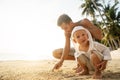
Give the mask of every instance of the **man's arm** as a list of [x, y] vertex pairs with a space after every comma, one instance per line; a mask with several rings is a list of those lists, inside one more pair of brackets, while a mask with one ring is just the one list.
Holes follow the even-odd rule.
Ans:
[[69, 32], [65, 32], [65, 40], [66, 38], [65, 42], [65, 46], [63, 50], [63, 53], [61, 57], [61, 61], [64, 61], [68, 55], [70, 51], [70, 39], [71, 33]]
[[77, 26], [82, 26], [88, 29], [91, 33], [94, 38], [100, 40], [103, 38], [102, 31], [91, 22], [87, 19], [86, 18], [82, 20], [77, 22], [76, 25]]
[[65, 37], [66, 41], [65, 39], [65, 45], [62, 56], [61, 57], [60, 61], [56, 64], [55, 65], [52, 70], [53, 72], [54, 70], [55, 69], [59, 69], [62, 65], [65, 59], [68, 55], [70, 51], [70, 39], [71, 33], [69, 32], [65, 32]]

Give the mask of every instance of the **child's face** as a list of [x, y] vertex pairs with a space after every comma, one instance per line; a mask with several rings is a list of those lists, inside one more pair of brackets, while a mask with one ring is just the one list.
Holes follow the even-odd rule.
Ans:
[[80, 30], [76, 31], [73, 35], [74, 39], [74, 42], [79, 44], [82, 45], [86, 44], [88, 41], [88, 35], [86, 31], [84, 30]]

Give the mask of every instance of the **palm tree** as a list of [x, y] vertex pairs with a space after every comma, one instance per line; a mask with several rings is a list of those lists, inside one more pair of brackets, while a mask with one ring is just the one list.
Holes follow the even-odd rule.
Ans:
[[[106, 22], [105, 20], [105, 24], [107, 27], [103, 29], [103, 30], [105, 33], [105, 35], [102, 41], [105, 42], [103, 43], [108, 45], [109, 43], [109, 47], [110, 45], [112, 49], [118, 49], [116, 48], [120, 47], [120, 41], [119, 43], [120, 39], [120, 36], [119, 38], [120, 32], [120, 12], [117, 13], [119, 14], [116, 14], [118, 9], [117, 7], [116, 9], [116, 7], [118, 3], [119, 2], [116, 3], [112, 6], [110, 6], [110, 4], [105, 5], [105, 7], [103, 7], [103, 13], [105, 14], [103, 14], [105, 18]], [[106, 32], [106, 28], [108, 29]]]
[[[116, 48], [120, 47], [120, 36], [119, 38], [120, 32], [120, 12], [117, 13], [119, 14], [116, 14], [118, 9], [117, 7], [116, 9], [116, 5], [119, 3], [117, 2], [116, 1], [118, 0], [115, 0], [115, 3], [112, 7], [111, 7], [108, 2], [107, 7], [105, 4], [101, 5], [101, 4], [97, 2], [100, 0], [83, 0], [86, 2], [82, 4], [81, 7], [82, 9], [83, 7], [83, 11], [82, 14], [85, 15], [83, 14], [90, 15], [92, 18], [93, 16], [93, 21], [95, 21], [100, 28], [101, 25], [101, 30], [102, 28], [104, 34], [104, 38], [102, 39], [102, 43], [103, 43], [108, 46], [112, 48], [113, 49], [118, 49]], [[102, 19], [103, 20], [98, 22], [96, 17], [98, 16], [94, 13], [97, 11], [98, 11], [100, 16], [101, 16]], [[103, 26], [106, 26], [104, 29]], [[102, 7], [102, 11], [101, 9]]]
[[[94, 19], [92, 20], [96, 20], [95, 17], [95, 12], [97, 9], [91, 0], [83, 0], [86, 2], [84, 3], [79, 7], [83, 8], [83, 10], [82, 15], [86, 14], [88, 16], [89, 15]], [[101, 6], [102, 8], [102, 6], [99, 2], [99, 0], [93, 0], [94, 2], [97, 6]]]

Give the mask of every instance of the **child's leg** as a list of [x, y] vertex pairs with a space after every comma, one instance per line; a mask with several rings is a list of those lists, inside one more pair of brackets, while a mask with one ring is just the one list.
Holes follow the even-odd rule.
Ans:
[[[97, 65], [101, 63], [102, 58], [103, 57], [98, 54], [94, 52], [91, 54], [91, 60], [95, 69], [95, 72], [93, 76], [94, 79], [98, 79], [102, 78], [101, 72], [97, 66]], [[101, 58], [100, 59], [100, 57], [101, 57]]]
[[88, 66], [88, 60], [86, 56], [82, 54], [83, 55], [80, 55], [77, 59], [78, 62], [82, 69], [81, 72], [78, 73], [81, 75], [85, 75], [89, 74], [89, 70], [87, 64]]

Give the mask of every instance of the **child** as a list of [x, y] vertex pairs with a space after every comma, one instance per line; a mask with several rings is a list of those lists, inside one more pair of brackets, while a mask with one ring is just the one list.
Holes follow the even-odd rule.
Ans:
[[75, 49], [76, 53], [75, 51], [75, 55], [74, 55], [78, 63], [81, 67], [82, 68], [81, 72], [78, 73], [81, 75], [85, 75], [89, 74], [89, 70], [93, 70], [95, 71], [93, 77], [95, 79], [101, 79], [102, 77], [101, 71], [105, 69], [106, 67], [107, 61], [112, 59], [111, 58], [111, 57], [109, 48], [108, 48], [102, 44], [101, 44], [97, 42], [93, 41], [92, 37], [89, 31], [81, 26], [77, 26], [79, 27], [75, 27], [72, 31], [71, 36]]

